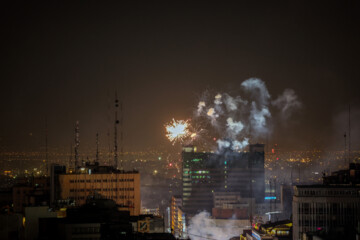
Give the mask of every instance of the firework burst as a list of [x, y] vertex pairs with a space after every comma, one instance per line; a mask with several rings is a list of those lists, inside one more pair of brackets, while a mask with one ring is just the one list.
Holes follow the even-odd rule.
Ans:
[[171, 119], [173, 120], [169, 123], [165, 125], [166, 132], [166, 136], [174, 145], [175, 143], [176, 142], [183, 142], [185, 138], [186, 138], [191, 134], [189, 130], [189, 120], [177, 120]]

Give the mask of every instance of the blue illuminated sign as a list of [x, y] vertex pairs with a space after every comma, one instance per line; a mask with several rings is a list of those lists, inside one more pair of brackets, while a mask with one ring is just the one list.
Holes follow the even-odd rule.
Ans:
[[276, 197], [274, 196], [269, 196], [264, 198], [266, 199], [264, 200], [276, 200]]

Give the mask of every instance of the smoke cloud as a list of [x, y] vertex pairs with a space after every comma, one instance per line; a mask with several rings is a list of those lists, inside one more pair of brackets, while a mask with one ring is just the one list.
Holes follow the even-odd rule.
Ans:
[[250, 78], [242, 83], [241, 85], [247, 92], [251, 93], [256, 100], [262, 105], [268, 105], [268, 102], [270, 98], [270, 95], [267, 89], [265, 84], [262, 80], [255, 78]]
[[267, 118], [270, 118], [271, 116], [270, 112], [267, 106], [263, 106], [259, 108], [255, 102], [252, 102], [252, 105], [250, 113], [251, 113], [250, 117], [251, 127], [253, 130], [253, 135], [257, 136], [260, 135], [265, 134], [268, 132], [268, 128], [266, 122]]
[[276, 100], [272, 101], [272, 105], [276, 107], [281, 110], [282, 118], [286, 120], [290, 117], [293, 112], [301, 108], [303, 104], [299, 101], [297, 96], [294, 90], [292, 89], [285, 89], [282, 95], [279, 96]]
[[214, 117], [215, 119], [217, 115], [215, 113], [215, 109], [213, 108], [209, 108], [209, 109], [207, 113], [208, 116], [214, 119]]
[[242, 100], [239, 96], [235, 98], [234, 98], [228, 94], [225, 94], [225, 98], [224, 100], [227, 111], [231, 112], [237, 110], [239, 104], [247, 104], [247, 101]]
[[221, 94], [217, 94], [215, 97], [214, 103], [217, 105], [218, 105], [222, 104], [221, 100], [222, 96]]
[[241, 132], [244, 127], [244, 125], [240, 122], [242, 121], [234, 122], [232, 118], [228, 118], [227, 121], [227, 129], [230, 135], [233, 135], [231, 136], [235, 137]]
[[239, 235], [239, 228], [235, 227], [234, 224], [230, 223], [224, 227], [220, 227], [216, 226], [215, 222], [210, 219], [210, 214], [205, 211], [196, 215], [190, 220], [190, 224], [188, 228], [188, 233], [190, 238], [194, 240], [212, 239], [221, 240], [229, 239], [232, 237]]
[[200, 101], [198, 105], [198, 108], [197, 113], [200, 114], [201, 113], [203, 109], [206, 105], [204, 101]]
[[[294, 90], [290, 89], [286, 89], [277, 99], [271, 101], [271, 96], [266, 86], [265, 82], [257, 78], [250, 78], [241, 83], [239, 91], [242, 96], [246, 96], [245, 100], [241, 95], [233, 96], [227, 93], [218, 93], [214, 95], [211, 102], [211, 95], [208, 91], [202, 96], [206, 96], [198, 103], [197, 112], [197, 120], [201, 122], [200, 125], [207, 126], [207, 122], [210, 118], [210, 125], [219, 136], [216, 142], [220, 153], [226, 148], [239, 151], [245, 148], [249, 143], [249, 138], [253, 141], [257, 139], [264, 139], [272, 130], [271, 120], [272, 114], [269, 107], [270, 103], [279, 110], [283, 120], [290, 118], [291, 114], [302, 106]], [[208, 111], [203, 111], [206, 105]]]

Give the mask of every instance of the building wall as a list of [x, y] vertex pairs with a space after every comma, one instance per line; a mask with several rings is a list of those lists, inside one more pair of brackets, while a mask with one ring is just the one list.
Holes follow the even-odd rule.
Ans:
[[264, 161], [263, 145], [255, 145], [259, 147], [252, 148], [253, 152], [228, 152], [223, 154], [205, 153], [199, 153], [192, 151], [187, 147], [182, 153], [183, 165], [183, 186], [182, 190], [183, 204], [183, 209], [186, 213], [195, 214], [200, 211], [204, 210], [211, 212], [213, 205], [212, 196], [214, 192], [239, 192], [242, 198], [255, 198], [256, 202], [263, 202], [265, 194]]
[[23, 215], [21, 214], [0, 214], [0, 239], [4, 240], [23, 239], [24, 239], [23, 232]]
[[29, 204], [29, 197], [30, 191], [34, 188], [27, 186], [14, 186], [13, 189], [13, 208], [14, 212], [18, 213], [24, 211], [24, 206], [30, 205]]
[[34, 240], [38, 239], [39, 233], [39, 218], [57, 218], [57, 212], [49, 211], [49, 207], [47, 206], [42, 206], [38, 207], [26, 207], [25, 210], [25, 239], [28, 240]]
[[100, 240], [101, 238], [101, 232], [100, 234], [101, 224], [99, 223], [78, 223], [74, 224], [68, 223], [69, 224], [62, 225], [63, 229], [63, 234], [62, 238], [65, 239], [87, 239]]
[[140, 174], [136, 172], [132, 172], [130, 173], [119, 173], [79, 174], [65, 174], [59, 175], [59, 180], [61, 192], [60, 196], [63, 199], [74, 199], [77, 205], [83, 205], [86, 201], [87, 197], [95, 192], [100, 194], [105, 198], [114, 200], [118, 205], [129, 206], [128, 209], [131, 215], [140, 215]]
[[20, 184], [18, 184], [13, 187], [13, 201], [14, 207], [13, 205], [14, 212], [20, 213], [24, 211], [24, 207], [29, 206], [34, 206], [44, 204], [49, 202], [49, 178], [43, 177], [35, 177], [37, 178], [21, 179], [18, 181], [24, 181]]
[[331, 229], [342, 227], [352, 227], [355, 229], [360, 219], [360, 187], [348, 186], [328, 186], [325, 185], [321, 186], [296, 186], [295, 188], [293, 200], [293, 239], [296, 240], [300, 239], [304, 232], [314, 232], [319, 229], [323, 229], [328, 232]]
[[181, 224], [182, 212], [180, 208], [181, 208], [182, 204], [182, 198], [178, 196], [172, 196], [171, 203], [171, 233], [176, 236], [179, 236], [182, 229]]

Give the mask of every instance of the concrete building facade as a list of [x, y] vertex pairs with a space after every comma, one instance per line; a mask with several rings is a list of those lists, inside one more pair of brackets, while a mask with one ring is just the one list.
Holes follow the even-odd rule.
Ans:
[[117, 205], [123, 206], [120, 210], [129, 210], [131, 215], [139, 215], [141, 210], [140, 187], [140, 176], [139, 172], [133, 171], [128, 172], [115, 170], [95, 173], [90, 171], [84, 170], [84, 172], [65, 174], [59, 174], [60, 194], [60, 199], [74, 199], [77, 206], [78, 205], [82, 205], [86, 203], [87, 197], [94, 194], [98, 194], [107, 199], [111, 199], [115, 201]]
[[293, 205], [293, 240], [306, 239], [309, 234], [314, 236], [318, 235], [325, 239], [336, 235], [345, 239], [360, 238], [360, 164], [350, 163], [348, 169], [337, 171], [328, 176], [323, 176], [323, 185], [299, 185], [294, 188]]
[[295, 188], [293, 200], [293, 239], [295, 240], [302, 239], [303, 234], [310, 232], [315, 232], [321, 230], [328, 232], [333, 229], [338, 228], [346, 228], [350, 227], [356, 229], [358, 224], [360, 221], [360, 186], [347, 186], [337, 185], [333, 186], [319, 185], [304, 185], [300, 186], [296, 186]]

